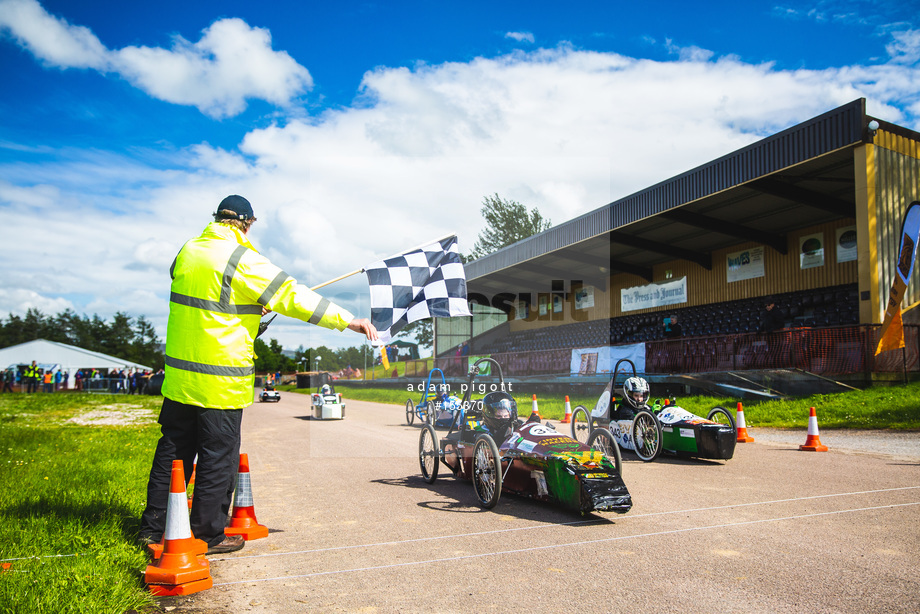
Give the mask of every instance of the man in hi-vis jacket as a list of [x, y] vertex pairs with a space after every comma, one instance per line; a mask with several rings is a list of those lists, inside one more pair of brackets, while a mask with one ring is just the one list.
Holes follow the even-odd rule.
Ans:
[[374, 342], [378, 333], [368, 319], [360, 319], [302, 285], [255, 250], [246, 235], [255, 219], [250, 202], [239, 195], [225, 197], [204, 233], [184, 244], [169, 271], [172, 279], [165, 356], [164, 401], [159, 418], [162, 434], [156, 448], [147, 489], [147, 505], [141, 519], [140, 538], [149, 544], [161, 540], [165, 526], [172, 460], [182, 459], [187, 483], [197, 454], [196, 482], [189, 523], [194, 536], [208, 543], [208, 554], [228, 553], [243, 548], [243, 537], [223, 535], [238, 469], [242, 410], [254, 401], [254, 344], [262, 314], [273, 311], [330, 329], [356, 331]]

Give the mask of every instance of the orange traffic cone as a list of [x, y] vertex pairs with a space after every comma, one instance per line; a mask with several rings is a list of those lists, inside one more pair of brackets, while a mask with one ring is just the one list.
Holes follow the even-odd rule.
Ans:
[[145, 573], [145, 581], [154, 596], [168, 596], [190, 594], [213, 587], [208, 560], [197, 557], [195, 540], [191, 533], [186, 503], [186, 491], [182, 460], [173, 460], [163, 550], [157, 562], [147, 566]]
[[254, 505], [251, 487], [250, 474], [247, 454], [241, 454], [236, 488], [234, 498], [234, 507], [231, 518], [230, 524], [224, 531], [226, 535], [240, 535], [247, 541], [268, 536], [268, 527], [258, 524], [254, 510]]
[[535, 415], [539, 420], [543, 420], [538, 411], [538, 406], [536, 394], [533, 394], [532, 401], [532, 412], [531, 417]]
[[[165, 540], [165, 534], [158, 543], [148, 544], [147, 547], [153, 559], [159, 559], [163, 551]], [[194, 539], [193, 544], [193, 553], [197, 555], [206, 553], [208, 549], [207, 543], [199, 539]], [[197, 464], [193, 464], [193, 469], [188, 486], [194, 485], [196, 472]], [[191, 510], [193, 498], [187, 495], [188, 507]]]
[[742, 403], [738, 401], [737, 408], [736, 418], [737, 438], [737, 442], [742, 443], [753, 442], [755, 438], [748, 436], [743, 410]]
[[565, 424], [571, 423], [572, 413], [569, 397], [567, 394], [565, 397], [565, 414], [561, 422]]
[[825, 452], [829, 450], [829, 448], [820, 443], [818, 425], [815, 408], [811, 406], [809, 417], [806, 444], [799, 446], [799, 451], [812, 451]]

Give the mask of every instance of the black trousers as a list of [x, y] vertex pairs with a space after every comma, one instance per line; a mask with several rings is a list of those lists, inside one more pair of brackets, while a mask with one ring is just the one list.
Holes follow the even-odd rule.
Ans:
[[172, 461], [178, 459], [183, 461], [186, 485], [190, 478], [197, 453], [196, 477], [189, 525], [194, 536], [213, 546], [223, 540], [239, 464], [240, 436], [242, 409], [225, 410], [202, 408], [164, 399], [159, 418], [162, 433], [155, 452], [147, 488], [147, 505], [141, 517], [140, 535], [160, 540], [165, 529], [167, 505], [170, 484]]

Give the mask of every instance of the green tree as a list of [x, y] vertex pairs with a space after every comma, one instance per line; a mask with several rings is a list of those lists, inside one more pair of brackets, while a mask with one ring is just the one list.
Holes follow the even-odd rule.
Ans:
[[516, 201], [503, 199], [497, 194], [484, 198], [481, 212], [487, 226], [481, 231], [470, 255], [472, 259], [480, 258], [488, 254], [528, 237], [551, 228], [551, 220], [545, 220], [536, 207], [530, 211], [522, 204]]
[[134, 333], [134, 338], [132, 344], [133, 360], [138, 363], [150, 366], [156, 369], [162, 368], [165, 361], [164, 356], [158, 351], [159, 341], [155, 329], [151, 323], [146, 319], [144, 315], [137, 317]]
[[410, 324], [404, 328], [395, 335], [396, 338], [403, 338], [412, 337], [419, 346], [430, 349], [433, 343], [433, 319], [428, 319], [418, 320]]
[[103, 339], [104, 352], [112, 356], [123, 358], [129, 357], [133, 352], [132, 344], [134, 340], [135, 334], [133, 328], [133, 318], [122, 312], [116, 312], [106, 334]]

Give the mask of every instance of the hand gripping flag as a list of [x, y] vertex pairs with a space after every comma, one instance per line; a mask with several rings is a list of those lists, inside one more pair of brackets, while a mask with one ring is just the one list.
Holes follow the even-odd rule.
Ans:
[[428, 318], [462, 316], [471, 316], [468, 305], [465, 273], [459, 254], [457, 239], [454, 235], [402, 254], [368, 265], [365, 269], [370, 287], [371, 321], [377, 329], [381, 343], [389, 343], [395, 334], [411, 322]]
[[914, 267], [918, 241], [920, 241], [920, 201], [915, 201], [909, 205], [902, 224], [900, 246], [897, 263], [881, 330], [881, 337], [875, 353], [877, 355], [882, 352], [905, 347], [903, 328], [901, 317], [901, 304]]

